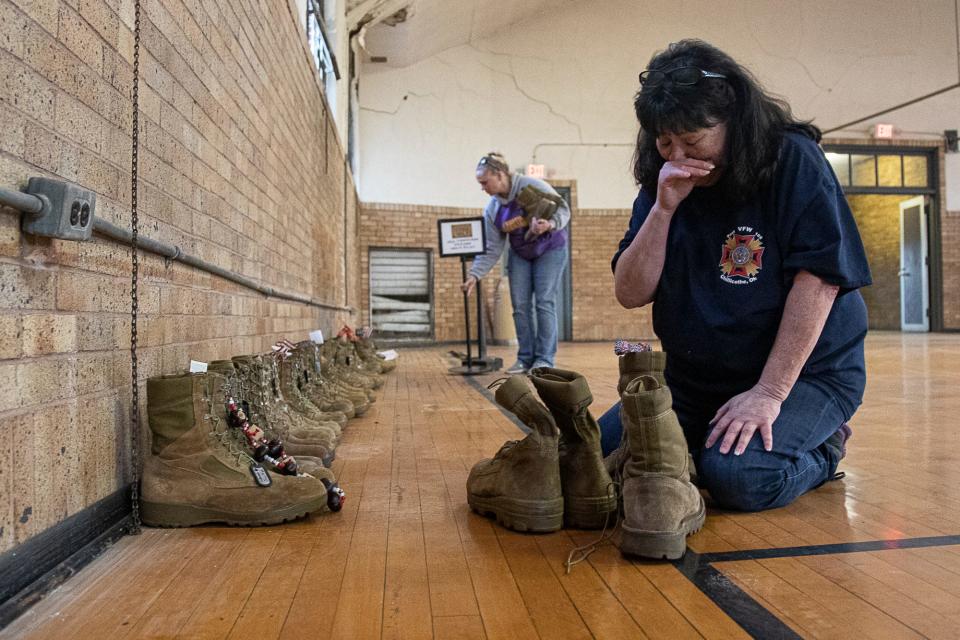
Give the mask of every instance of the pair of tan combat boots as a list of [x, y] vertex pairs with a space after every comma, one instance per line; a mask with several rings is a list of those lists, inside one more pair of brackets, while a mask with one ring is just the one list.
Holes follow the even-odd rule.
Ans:
[[145, 456], [141, 488], [141, 513], [145, 525], [179, 527], [213, 522], [241, 525], [277, 524], [323, 510], [339, 511], [345, 498], [328, 466], [347, 420], [365, 412], [374, 398], [372, 388], [382, 386], [380, 362], [363, 357], [353, 345], [331, 340], [323, 349], [308, 340], [273, 354], [244, 356], [210, 362], [208, 373], [183, 373], [152, 378], [147, 381], [148, 418], [152, 439], [151, 451]]
[[548, 368], [534, 369], [529, 376], [544, 404], [536, 400], [522, 377], [512, 377], [497, 389], [495, 399], [532, 429], [522, 441], [506, 443], [494, 457], [474, 465], [467, 482], [468, 502], [476, 512], [494, 516], [503, 526], [520, 531], [549, 532], [565, 527], [595, 529], [617, 522], [614, 540], [624, 555], [658, 559], [679, 559], [686, 549], [686, 536], [701, 528], [706, 514], [703, 499], [690, 480], [691, 468], [685, 437], [672, 408], [672, 398], [663, 378], [665, 354], [661, 352], [640, 352], [621, 355], [619, 388], [622, 404], [623, 435], [619, 448], [602, 460], [599, 427], [587, 408], [593, 400], [585, 378], [574, 372]]

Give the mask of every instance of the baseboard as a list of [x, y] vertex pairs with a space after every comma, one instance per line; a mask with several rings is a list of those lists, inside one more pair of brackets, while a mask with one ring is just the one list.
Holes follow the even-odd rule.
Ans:
[[3, 577], [0, 587], [0, 630], [7, 625], [99, 555], [114, 542], [126, 533], [131, 521], [130, 490], [127, 486], [8, 551], [0, 556], [0, 573]]

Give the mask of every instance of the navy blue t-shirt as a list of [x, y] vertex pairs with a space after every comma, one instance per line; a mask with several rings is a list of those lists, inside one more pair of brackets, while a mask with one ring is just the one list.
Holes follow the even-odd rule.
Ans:
[[[653, 303], [654, 329], [668, 355], [666, 376], [669, 384], [688, 397], [702, 395], [707, 402], [718, 406], [727, 399], [752, 387], [759, 379], [775, 339], [796, 271], [805, 270], [840, 288], [819, 340], [800, 373], [832, 393], [848, 419], [861, 403], [865, 381], [863, 342], [867, 329], [866, 309], [858, 288], [872, 283], [865, 253], [854, 219], [838, 182], [817, 143], [799, 134], [785, 134], [776, 173], [769, 187], [745, 205], [725, 205], [712, 188], [695, 188], [674, 213], [668, 235], [665, 263]], [[635, 202], [629, 228], [612, 263], [614, 270], [621, 253], [630, 245], [653, 206], [655, 195], [641, 190]]]

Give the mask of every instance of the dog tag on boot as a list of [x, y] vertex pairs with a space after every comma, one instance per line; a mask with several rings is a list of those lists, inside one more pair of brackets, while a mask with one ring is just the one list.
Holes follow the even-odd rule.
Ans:
[[257, 484], [262, 487], [268, 487], [273, 483], [267, 470], [255, 461], [250, 464], [250, 470]]

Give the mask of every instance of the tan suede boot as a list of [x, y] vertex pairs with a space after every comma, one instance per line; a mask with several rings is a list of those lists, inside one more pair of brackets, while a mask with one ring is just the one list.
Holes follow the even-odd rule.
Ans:
[[688, 448], [682, 429], [673, 410], [670, 391], [653, 376], [644, 375], [629, 382], [623, 391], [621, 416], [628, 453], [619, 475], [622, 489], [623, 517], [617, 537], [622, 554], [657, 559], [678, 559], [685, 553], [686, 536], [699, 530], [705, 519], [705, 504], [697, 488], [690, 482]]
[[[336, 439], [326, 430], [318, 430], [311, 426], [298, 426], [283, 420], [269, 417], [273, 412], [267, 397], [267, 393], [259, 379], [261, 374], [254, 367], [236, 363], [232, 360], [214, 360], [209, 363], [208, 370], [223, 374], [231, 394], [236, 398], [252, 423], [259, 427], [271, 438], [278, 438], [283, 442], [286, 452], [296, 457], [297, 461], [325, 460], [328, 467], [333, 462]], [[315, 474], [303, 468], [304, 473]]]
[[349, 418], [355, 417], [355, 411], [353, 403], [345, 399], [335, 399], [328, 394], [321, 382], [320, 373], [321, 369], [316, 344], [309, 340], [297, 343], [296, 348], [293, 353], [298, 360], [298, 385], [302, 393], [314, 403], [317, 407], [331, 415], [336, 415], [335, 419], [343, 428]]
[[559, 472], [557, 427], [549, 411], [535, 399], [522, 376], [515, 376], [508, 379], [496, 390], [495, 398], [499, 404], [519, 417], [532, 430], [524, 439], [505, 443], [493, 458], [480, 461], [473, 466], [467, 481], [468, 503], [478, 513], [494, 516], [503, 526], [519, 531], [550, 532], [560, 529], [563, 523], [564, 503]]
[[288, 451], [295, 456], [307, 455], [321, 458], [328, 462], [332, 461], [338, 441], [338, 433], [326, 425], [319, 425], [291, 410], [280, 393], [279, 384], [274, 374], [272, 357], [253, 356], [237, 356], [233, 358], [242, 386], [249, 394], [249, 406], [251, 419], [256, 423], [276, 432], [284, 442]]
[[[666, 386], [664, 375], [666, 360], [666, 352], [644, 351], [646, 352], [629, 352], [619, 356], [618, 363], [620, 376], [618, 382], [618, 394], [622, 396], [625, 388], [632, 380], [642, 375], [649, 375], [654, 377], [662, 386]], [[629, 453], [626, 446], [626, 439], [622, 437], [619, 446], [604, 459], [606, 469], [612, 477], [622, 466]]]
[[148, 379], [147, 386], [149, 427], [152, 433], [152, 448], [144, 461], [141, 495], [141, 513], [145, 525], [174, 527], [191, 526], [211, 522], [221, 522], [237, 525], [261, 525], [282, 523], [324, 509], [328, 502], [328, 489], [321, 480], [307, 476], [286, 476], [268, 472], [239, 447], [227, 422], [224, 400], [224, 378], [215, 372], [199, 374], [185, 373]]
[[530, 377], [541, 399], [553, 415], [560, 432], [558, 451], [561, 483], [564, 500], [564, 526], [583, 529], [599, 529], [612, 522], [617, 509], [616, 491], [610, 476], [604, 467], [600, 443], [600, 428], [588, 409], [593, 398], [585, 378], [578, 373], [554, 368], [538, 368], [531, 371]]

